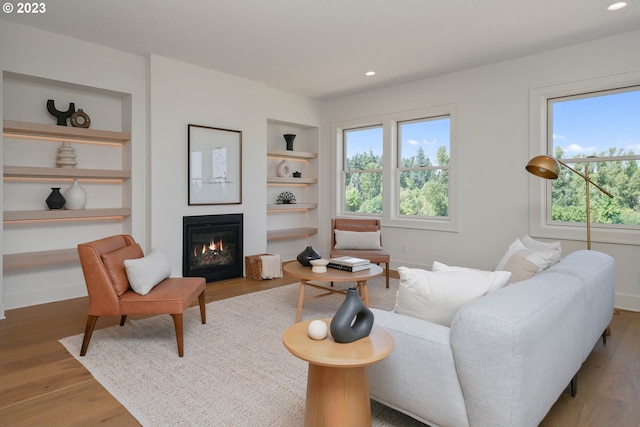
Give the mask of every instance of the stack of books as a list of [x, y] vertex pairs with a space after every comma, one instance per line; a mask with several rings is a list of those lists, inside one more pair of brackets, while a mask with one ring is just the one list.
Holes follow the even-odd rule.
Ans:
[[371, 265], [369, 260], [354, 257], [346, 256], [341, 256], [343, 257], [331, 258], [326, 266], [328, 267], [350, 272], [355, 272], [364, 270], [369, 269]]

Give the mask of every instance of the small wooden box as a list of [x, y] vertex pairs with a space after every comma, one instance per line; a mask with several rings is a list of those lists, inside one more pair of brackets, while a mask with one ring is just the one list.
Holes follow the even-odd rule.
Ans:
[[265, 254], [261, 254], [249, 256], [245, 256], [245, 266], [246, 274], [245, 272], [246, 277], [258, 280], [262, 280], [261, 273], [262, 275], [262, 269], [261, 256], [272, 255], [266, 253]]

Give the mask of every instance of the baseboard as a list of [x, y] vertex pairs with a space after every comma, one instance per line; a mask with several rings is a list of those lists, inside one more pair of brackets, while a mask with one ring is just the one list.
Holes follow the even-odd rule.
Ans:
[[640, 312], [640, 296], [620, 293], [615, 293], [614, 306], [620, 309], [637, 312]]

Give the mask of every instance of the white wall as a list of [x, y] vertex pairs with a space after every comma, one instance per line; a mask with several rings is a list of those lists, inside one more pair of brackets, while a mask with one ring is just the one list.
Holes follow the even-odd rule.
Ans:
[[[455, 103], [456, 110], [458, 161], [458, 198], [460, 231], [456, 233], [417, 230], [387, 227], [383, 231], [384, 247], [392, 253], [392, 267], [401, 265], [429, 267], [434, 260], [447, 263], [482, 268], [492, 268], [513, 240], [529, 232], [528, 185], [530, 175], [523, 169], [529, 158], [529, 88], [609, 75], [640, 69], [640, 31], [625, 34], [492, 65], [330, 101], [326, 105], [327, 122], [323, 123], [324, 128], [331, 127], [331, 123], [376, 115]], [[594, 243], [592, 248], [611, 254], [617, 261], [616, 306], [640, 311], [640, 269], [637, 262], [640, 257], [640, 246]], [[587, 247], [583, 241], [562, 241], [564, 253]], [[334, 177], [332, 167], [324, 167], [322, 179], [329, 180]], [[324, 134], [323, 146], [334, 144], [331, 135]], [[408, 244], [408, 253], [401, 253], [401, 244]]]
[[[236, 213], [244, 213], [244, 254], [264, 253], [266, 246], [266, 199], [265, 194], [267, 113], [266, 106], [266, 89], [264, 84], [153, 55], [150, 59], [150, 83], [151, 105], [150, 112], [151, 134], [151, 226], [152, 246], [161, 250], [170, 257], [174, 274], [182, 274], [182, 216]], [[188, 206], [187, 179], [187, 124], [194, 124], [242, 131], [242, 204], [195, 206]]]
[[[131, 184], [136, 195], [132, 202], [132, 215], [126, 225], [141, 242], [147, 241], [147, 225], [148, 207], [143, 200], [147, 186], [146, 171], [147, 166], [146, 101], [145, 58], [4, 21], [0, 27], [0, 69], [4, 76], [16, 74], [35, 77], [35, 82], [26, 93], [22, 92], [23, 81], [9, 78], [3, 83], [0, 95], [3, 100], [1, 115], [5, 119], [54, 123], [46, 112], [46, 98], [51, 95], [60, 101], [59, 109], [65, 108], [67, 102], [75, 100], [91, 106], [90, 115], [96, 127], [103, 127], [109, 130], [132, 131], [132, 161], [136, 166], [132, 173]], [[87, 295], [79, 266], [56, 266], [4, 272], [0, 285], [0, 319], [6, 309]], [[45, 248], [74, 247], [77, 243], [94, 238], [94, 230], [68, 230], [66, 225], [61, 224], [52, 234], [47, 234]], [[131, 99], [125, 103], [128, 111], [120, 117], [105, 117], [113, 114], [114, 92]], [[15, 232], [0, 231], [3, 243], [3, 252], [19, 248]], [[83, 86], [93, 88], [93, 95], [86, 96], [83, 90], [75, 90]], [[15, 204], [6, 206], [1, 202], [3, 209], [19, 209]], [[100, 89], [110, 94], [100, 101]], [[64, 99], [64, 86], [69, 89], [67, 93], [68, 99]], [[85, 157], [83, 161], [92, 162], [96, 160]], [[24, 156], [35, 156], [27, 150]], [[26, 232], [34, 232], [34, 226]]]

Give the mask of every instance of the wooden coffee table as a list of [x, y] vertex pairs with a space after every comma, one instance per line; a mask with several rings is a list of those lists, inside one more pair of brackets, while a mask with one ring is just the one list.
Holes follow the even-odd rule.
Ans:
[[[297, 357], [309, 363], [304, 426], [349, 427], [371, 425], [371, 410], [366, 367], [383, 359], [390, 354], [393, 348], [393, 339], [389, 333], [375, 325], [369, 336], [351, 343], [336, 343], [330, 335], [324, 340], [317, 341], [310, 338], [307, 331], [310, 320], [294, 324], [283, 332], [283, 343], [287, 350]], [[331, 319], [323, 319], [329, 327]]]
[[[379, 266], [374, 264], [368, 269], [353, 273], [336, 269], [328, 268], [326, 273], [316, 273], [312, 272], [312, 268], [303, 266], [297, 262], [291, 262], [284, 265], [284, 272], [293, 277], [300, 279], [300, 285], [296, 318], [296, 322], [300, 322], [304, 302], [336, 293], [346, 294], [346, 290], [310, 283], [310, 281], [325, 282], [356, 282], [358, 291], [366, 306], [369, 307], [369, 296], [367, 286], [367, 280], [383, 275], [383, 269]], [[305, 286], [309, 286], [324, 290], [325, 293], [306, 298], [304, 296], [304, 292]]]

